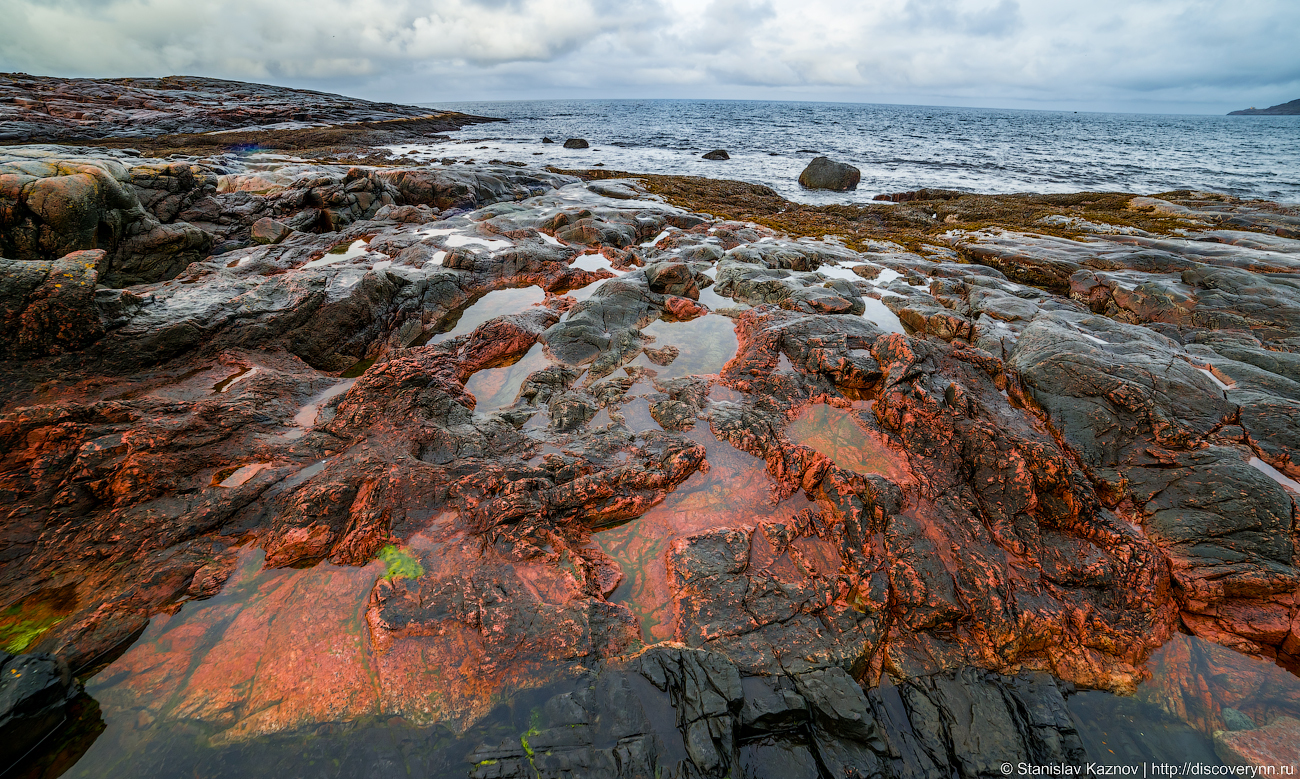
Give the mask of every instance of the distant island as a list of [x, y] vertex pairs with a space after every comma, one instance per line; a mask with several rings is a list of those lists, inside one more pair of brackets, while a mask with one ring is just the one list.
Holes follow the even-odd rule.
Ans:
[[1230, 112], [1228, 115], [1300, 115], [1300, 98], [1289, 102], [1277, 105], [1264, 109], [1260, 109], [1252, 108]]

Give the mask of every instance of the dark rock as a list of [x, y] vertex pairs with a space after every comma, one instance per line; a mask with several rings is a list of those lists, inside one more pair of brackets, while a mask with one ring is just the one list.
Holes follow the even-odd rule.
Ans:
[[11, 655], [0, 649], [0, 764], [9, 767], [46, 736], [63, 724], [69, 704], [79, 691], [66, 664], [49, 654]]
[[1229, 115], [1293, 115], [1300, 114], [1300, 98], [1289, 102], [1280, 104], [1264, 109], [1251, 108], [1229, 112]]
[[800, 185], [809, 189], [823, 189], [835, 191], [847, 191], [855, 189], [862, 178], [859, 169], [850, 165], [833, 161], [826, 157], [817, 157], [809, 163], [799, 176]]
[[99, 266], [104, 262], [105, 252], [101, 250], [76, 251], [54, 262], [0, 260], [0, 341], [6, 356], [29, 359], [78, 350], [98, 339], [105, 332], [97, 305], [96, 286]]
[[643, 271], [651, 291], [663, 294], [689, 298], [696, 301], [699, 296], [699, 287], [689, 266], [684, 263], [663, 262], [646, 265]]
[[746, 779], [820, 779], [817, 761], [809, 746], [777, 737], [768, 737], [742, 746], [740, 752], [740, 776]]
[[1222, 710], [1222, 715], [1226, 730], [1233, 731], [1250, 730], [1256, 727], [1255, 722], [1238, 710], [1230, 707], [1227, 707]]
[[585, 139], [577, 138], [570, 138], [564, 142], [563, 147], [569, 149], [584, 149], [589, 147], [589, 143]]
[[555, 141], [554, 141], [548, 137], [544, 137], [542, 140], [542, 143], [555, 143]]
[[406, 105], [382, 103], [289, 88], [191, 76], [171, 76], [160, 78], [74, 79], [8, 73], [0, 74], [0, 93], [11, 99], [0, 102], [0, 126], [10, 129], [8, 141], [42, 141], [113, 137], [148, 137], [174, 133], [205, 133], [215, 130], [287, 123], [298, 126], [393, 120], [429, 116], [429, 109]]
[[719, 149], [717, 150], [711, 151], [702, 155], [703, 159], [718, 161], [723, 160], [729, 160], [730, 157], [726, 150]]
[[876, 195], [872, 200], [901, 203], [919, 200], [930, 201], [940, 201], [953, 199], [968, 193], [952, 190], [924, 188], [918, 190]]

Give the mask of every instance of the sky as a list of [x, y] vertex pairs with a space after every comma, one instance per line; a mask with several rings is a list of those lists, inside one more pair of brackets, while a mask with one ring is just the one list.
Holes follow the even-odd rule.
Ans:
[[560, 98], [683, 98], [800, 100], [1167, 113], [1221, 113], [1250, 106], [1263, 107], [1300, 98], [1300, 0], [856, 0], [236, 0], [0, 0], [0, 71], [91, 77], [201, 75], [336, 92], [369, 99], [409, 103]]

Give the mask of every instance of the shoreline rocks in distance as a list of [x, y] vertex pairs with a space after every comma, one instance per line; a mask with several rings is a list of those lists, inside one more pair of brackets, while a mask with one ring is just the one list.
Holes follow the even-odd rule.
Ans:
[[[0, 72], [0, 142], [47, 142], [115, 138], [151, 138], [172, 134], [206, 134], [237, 130], [288, 130], [319, 129], [342, 124], [374, 123], [425, 118], [443, 113], [418, 106], [382, 103], [311, 91], [210, 78], [174, 76], [160, 78], [73, 79]], [[455, 129], [467, 121], [444, 129]]]
[[717, 161], [729, 160], [730, 157], [727, 151], [722, 149], [717, 149], [702, 155], [702, 159]]
[[799, 176], [800, 185], [808, 189], [822, 189], [836, 191], [847, 191], [856, 189], [861, 177], [860, 169], [845, 163], [836, 162], [823, 155], [811, 161]]
[[1252, 108], [1228, 112], [1228, 116], [1251, 115], [1257, 116], [1260, 115], [1300, 115], [1300, 98], [1286, 103], [1275, 105], [1265, 109], [1260, 109]]

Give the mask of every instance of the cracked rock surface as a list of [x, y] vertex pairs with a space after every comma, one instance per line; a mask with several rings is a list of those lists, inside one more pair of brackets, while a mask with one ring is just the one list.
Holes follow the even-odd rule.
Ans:
[[[380, 763], [434, 776], [995, 777], [1003, 761], [1084, 764], [1105, 738], [1079, 712], [1129, 705], [1208, 756], [1266, 754], [1269, 738], [1217, 737], [1231, 721], [1284, 731], [1300, 713], [1300, 558], [1296, 550], [1297, 436], [1300, 243], [1284, 215], [1220, 197], [1134, 198], [1134, 209], [1163, 209], [1185, 225], [1167, 236], [1076, 220], [1076, 239], [1005, 229], [953, 230], [929, 250], [878, 240], [868, 252], [693, 212], [650, 195], [635, 178], [597, 182], [520, 166], [350, 167], [254, 157], [162, 161], [84, 148], [41, 146], [0, 151], [4, 193], [0, 325], [7, 360], [0, 368], [0, 629], [25, 652], [52, 652], [87, 681], [111, 728], [93, 748], [121, 772], [182, 774], [193, 764], [278, 771], [312, 738], [326, 776]], [[1154, 759], [1161, 745], [1132, 735], [1125, 759]]]

